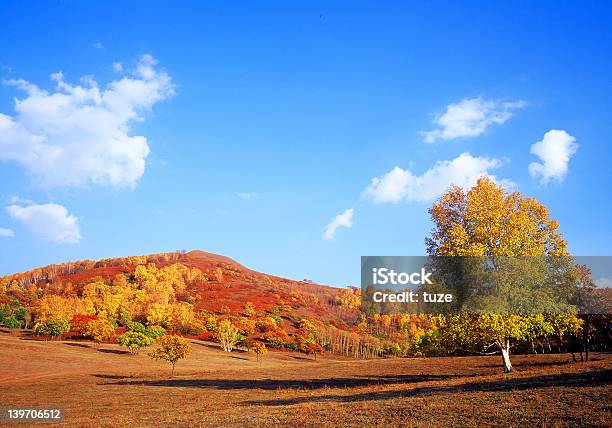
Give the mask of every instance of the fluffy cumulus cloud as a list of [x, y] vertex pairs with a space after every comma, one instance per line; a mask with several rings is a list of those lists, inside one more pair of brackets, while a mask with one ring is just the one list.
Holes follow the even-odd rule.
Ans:
[[452, 184], [465, 188], [473, 186], [479, 177], [487, 176], [506, 187], [510, 187], [514, 184], [507, 180], [497, 180], [495, 176], [491, 175], [490, 171], [501, 166], [504, 162], [499, 159], [483, 157], [475, 157], [467, 153], [463, 153], [453, 160], [439, 161], [422, 175], [415, 175], [411, 171], [396, 167], [381, 177], [376, 177], [371, 180], [371, 184], [363, 191], [362, 197], [376, 203], [397, 203], [403, 201], [427, 201], [432, 200], [439, 196]]
[[34, 204], [24, 206], [18, 205], [11, 205], [5, 208], [10, 216], [22, 224], [33, 234], [47, 240], [58, 243], [78, 243], [81, 239], [77, 217], [69, 213], [64, 206], [52, 203], [38, 205]]
[[0, 237], [13, 237], [15, 236], [13, 230], [5, 228], [0, 228]]
[[438, 140], [450, 140], [462, 137], [475, 137], [481, 135], [491, 126], [495, 124], [502, 124], [512, 117], [514, 110], [524, 107], [527, 104], [523, 101], [505, 102], [478, 97], [476, 98], [467, 98], [455, 103], [448, 105], [444, 114], [437, 116], [433, 121], [439, 128], [429, 131], [421, 131], [420, 133], [425, 142], [432, 143]]
[[45, 187], [58, 186], [80, 186], [89, 182], [120, 187], [134, 187], [144, 172], [146, 158], [149, 153], [148, 141], [144, 136], [130, 135], [130, 126], [143, 120], [143, 114], [150, 110], [154, 104], [174, 94], [174, 86], [170, 76], [157, 68], [155, 59], [149, 55], [142, 55], [137, 63], [135, 69], [102, 87], [90, 76], [83, 77], [78, 85], [68, 83], [61, 72], [52, 74], [51, 78], [55, 83], [55, 89], [50, 92], [22, 79], [14, 79], [3, 82], [25, 91], [26, 96], [15, 100], [14, 115], [0, 114], [0, 160], [17, 162], [22, 165], [36, 183]]
[[354, 209], [347, 209], [342, 213], [335, 216], [332, 220], [325, 228], [323, 236], [323, 239], [330, 240], [334, 238], [336, 233], [337, 229], [341, 227], [345, 227], [350, 228], [352, 225], [352, 220], [354, 212]]
[[578, 146], [575, 142], [576, 139], [564, 130], [551, 130], [546, 132], [542, 140], [532, 145], [530, 152], [541, 159], [541, 163], [534, 162], [529, 165], [529, 172], [532, 177], [537, 178], [544, 184], [548, 184], [551, 180], [555, 180], [559, 182], [563, 182], [568, 170], [568, 164], [572, 156], [576, 153]]

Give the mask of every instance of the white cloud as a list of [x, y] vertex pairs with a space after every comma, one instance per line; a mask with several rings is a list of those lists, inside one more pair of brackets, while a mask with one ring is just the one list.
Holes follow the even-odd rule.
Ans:
[[14, 79], [3, 82], [27, 92], [25, 98], [15, 100], [15, 115], [11, 116], [0, 113], [0, 160], [19, 162], [36, 183], [45, 187], [58, 186], [79, 186], [90, 182], [103, 185], [134, 187], [145, 171], [145, 159], [149, 153], [148, 141], [144, 136], [131, 136], [129, 131], [132, 124], [143, 120], [142, 114], [150, 110], [154, 104], [174, 94], [174, 86], [169, 75], [156, 69], [156, 60], [149, 55], [142, 55], [133, 72], [109, 83], [102, 89], [90, 75], [81, 79], [82, 84], [73, 85], [66, 82], [61, 72], [52, 74], [51, 78], [56, 84], [56, 90], [50, 93], [22, 79]]
[[67, 209], [61, 205], [51, 203], [39, 205], [34, 204], [26, 206], [12, 205], [5, 207], [10, 216], [24, 225], [29, 231], [35, 235], [54, 242], [61, 243], [78, 243], [81, 239], [77, 216], [68, 213]]
[[5, 228], [0, 228], [0, 237], [14, 237], [15, 235], [13, 231], [13, 230]]
[[95, 42], [93, 45], [94, 48], [100, 50], [104, 49], [104, 47], [102, 43], [100, 42]]
[[512, 111], [523, 107], [527, 104], [523, 101], [505, 102], [478, 97], [476, 98], [467, 98], [453, 104], [448, 105], [445, 113], [436, 117], [434, 121], [440, 128], [429, 131], [421, 131], [420, 134], [423, 138], [425, 142], [432, 143], [438, 140], [449, 140], [464, 137], [475, 137], [484, 133], [491, 125], [498, 124], [502, 124], [512, 117]]
[[114, 71], [120, 73], [124, 71], [123, 64], [120, 62], [115, 62], [112, 64], [113, 70]]
[[579, 146], [575, 142], [576, 139], [564, 130], [550, 130], [544, 134], [542, 141], [537, 142], [531, 146], [530, 152], [540, 158], [543, 163], [534, 162], [529, 165], [529, 171], [531, 176], [535, 178], [539, 176], [542, 183], [547, 185], [552, 179], [562, 183], [567, 173], [569, 160], [576, 152]]
[[409, 170], [405, 170], [397, 166], [383, 176], [373, 178], [370, 185], [363, 191], [362, 197], [370, 200], [375, 203], [397, 203], [401, 201], [427, 201], [432, 200], [439, 196], [452, 184], [465, 188], [472, 187], [479, 177], [487, 176], [499, 182], [506, 187], [510, 187], [514, 184], [507, 180], [498, 180], [488, 172], [499, 167], [505, 162], [499, 159], [482, 157], [473, 157], [467, 152], [450, 161], [439, 161], [422, 175], [415, 175]]
[[248, 200], [257, 198], [258, 197], [258, 193], [254, 192], [240, 192], [242, 193], [238, 193], [237, 196], [242, 199]]
[[325, 228], [323, 236], [323, 239], [332, 240], [335, 236], [336, 230], [340, 227], [345, 227], [350, 228], [352, 225], [352, 221], [354, 209], [347, 209], [342, 213], [334, 217], [332, 220]]

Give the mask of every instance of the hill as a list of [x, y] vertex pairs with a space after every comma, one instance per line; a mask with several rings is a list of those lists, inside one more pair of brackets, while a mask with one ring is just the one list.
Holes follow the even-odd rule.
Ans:
[[24, 327], [31, 327], [34, 323], [61, 316], [71, 320], [78, 315], [103, 316], [112, 320], [119, 328], [132, 321], [148, 324], [157, 324], [185, 335], [209, 338], [214, 334], [218, 322], [226, 318], [231, 319], [246, 337], [263, 340], [274, 347], [292, 347], [293, 336], [306, 320], [344, 331], [352, 331], [359, 320], [358, 291], [350, 289], [342, 289], [283, 278], [254, 271], [227, 257], [202, 251], [189, 251], [105, 259], [96, 261], [88, 260], [51, 265], [0, 278], [0, 304], [8, 305], [16, 301], [31, 316], [24, 318]]
[[[476, 343], [471, 351], [456, 333], [455, 320], [422, 314], [382, 314], [361, 312], [359, 289], [342, 289], [274, 276], [252, 270], [227, 257], [200, 251], [190, 251], [72, 262], [47, 266], [0, 278], [0, 322], [10, 328], [33, 329], [38, 336], [58, 337], [113, 342], [126, 331], [142, 332], [161, 329], [188, 337], [222, 342], [225, 335], [231, 335], [231, 347], [256, 348], [264, 345], [269, 348], [314, 353], [326, 352], [359, 358], [386, 356], [420, 356], [465, 355], [471, 352], [483, 352]], [[544, 333], [517, 342], [512, 353], [533, 352], [580, 352], [583, 337], [587, 337], [591, 350], [608, 351], [610, 346], [609, 316], [604, 315], [576, 321], [578, 327], [571, 331], [554, 330], [559, 323], [554, 317], [542, 318]], [[112, 333], [99, 336], [92, 331], [93, 327]], [[588, 335], [584, 336], [580, 325], [588, 325]]]
[[189, 284], [191, 296], [196, 311], [202, 309], [213, 312], [228, 308], [230, 314], [239, 315], [243, 309], [245, 302], [251, 302], [257, 307], [267, 311], [278, 305], [289, 304], [295, 309], [301, 308], [302, 315], [322, 316], [333, 319], [336, 315], [326, 314], [330, 307], [334, 305], [335, 299], [342, 290], [337, 288], [282, 278], [258, 272], [247, 268], [229, 257], [197, 250], [188, 252], [179, 252], [105, 259], [95, 261], [87, 260], [47, 266], [0, 278], [0, 283], [16, 281], [23, 289], [33, 285], [40, 289], [45, 290], [69, 284], [80, 289], [88, 283], [97, 281], [110, 282], [118, 275], [133, 277], [137, 266], [154, 265], [158, 268], [165, 268], [177, 264], [201, 271], [204, 275], [203, 280], [199, 279]]

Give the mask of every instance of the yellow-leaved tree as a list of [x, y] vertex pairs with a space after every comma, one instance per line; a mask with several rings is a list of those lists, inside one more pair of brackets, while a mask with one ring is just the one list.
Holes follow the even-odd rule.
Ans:
[[[493, 265], [504, 258], [496, 278], [512, 292], [512, 287], [516, 287], [523, 278], [539, 275], [543, 276], [540, 261], [549, 256], [568, 256], [567, 244], [559, 232], [558, 222], [549, 218], [549, 210], [535, 199], [525, 197], [519, 192], [510, 193], [488, 178], [484, 177], [479, 179], [474, 187], [465, 192], [455, 185], [445, 192], [429, 211], [434, 224], [431, 236], [426, 239], [428, 254], [434, 256], [471, 256], [486, 259]], [[461, 349], [468, 347], [482, 352], [496, 349], [502, 356], [504, 372], [511, 372], [510, 352], [513, 341], [526, 340], [555, 333], [553, 329], [577, 329], [581, 323], [575, 315], [557, 315], [553, 321], [541, 314], [530, 312], [521, 313], [493, 312], [441, 316], [438, 320], [443, 340], [454, 343]], [[513, 297], [513, 304], [529, 303], [532, 296], [526, 294]], [[525, 262], [517, 261], [516, 256], [538, 256], [522, 258], [530, 260]], [[519, 280], [512, 273], [520, 269], [521, 275]]]
[[102, 342], [111, 338], [115, 332], [115, 326], [111, 322], [104, 318], [99, 319], [91, 320], [84, 326], [83, 331], [84, 335], [91, 338], [98, 347]]
[[230, 352], [233, 350], [237, 343], [244, 339], [244, 336], [240, 334], [239, 330], [232, 324], [230, 320], [226, 319], [219, 323], [215, 336], [220, 343], [225, 352]]
[[190, 355], [192, 348], [187, 340], [177, 335], [164, 335], [158, 337], [156, 341], [159, 347], [149, 354], [150, 357], [155, 360], [162, 360], [170, 362], [172, 365], [172, 369], [171, 376], [173, 376], [176, 363], [181, 359], [185, 359]]

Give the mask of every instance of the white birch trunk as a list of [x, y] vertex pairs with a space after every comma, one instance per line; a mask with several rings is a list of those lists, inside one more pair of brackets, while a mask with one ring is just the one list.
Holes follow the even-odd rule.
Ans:
[[510, 373], [512, 370], [512, 365], [510, 361], [510, 340], [506, 338], [505, 342], [500, 345], [501, 352], [502, 358], [503, 363], [504, 373]]

